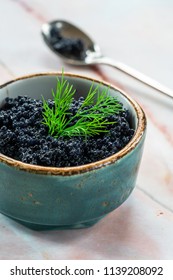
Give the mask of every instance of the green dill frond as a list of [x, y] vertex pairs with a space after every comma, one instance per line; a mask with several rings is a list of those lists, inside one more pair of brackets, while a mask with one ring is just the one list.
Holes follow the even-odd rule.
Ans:
[[70, 109], [75, 93], [75, 89], [73, 89], [73, 85], [70, 85], [68, 81], [64, 79], [64, 73], [62, 72], [62, 77], [57, 79], [57, 83], [56, 92], [52, 91], [52, 95], [54, 103], [54, 106], [51, 108], [48, 103], [43, 96], [43, 124], [47, 126], [49, 134], [55, 137], [63, 136], [67, 137], [80, 136], [85, 137], [97, 135], [108, 132], [107, 126], [114, 123], [107, 120], [109, 116], [116, 114], [123, 110], [122, 104], [118, 102], [117, 98], [113, 97], [108, 93], [109, 87], [105, 88], [104, 90], [100, 91], [100, 85], [96, 86], [96, 87], [92, 84], [86, 97], [81, 105], [77, 111], [75, 115], [70, 115]]

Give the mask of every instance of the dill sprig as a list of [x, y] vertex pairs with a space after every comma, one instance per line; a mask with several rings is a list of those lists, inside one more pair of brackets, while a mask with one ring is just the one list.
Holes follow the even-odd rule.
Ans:
[[49, 127], [49, 134], [51, 135], [55, 135], [59, 136], [63, 133], [64, 127], [66, 123], [66, 117], [67, 115], [72, 102], [75, 91], [74, 89], [73, 91], [73, 86], [68, 83], [67, 80], [64, 80], [64, 75], [62, 74], [61, 80], [57, 78], [57, 82], [56, 93], [52, 90], [52, 95], [54, 102], [54, 106], [52, 109], [50, 106], [43, 96], [43, 116], [44, 122], [42, 123]]
[[49, 134], [55, 137], [63, 136], [67, 137], [80, 136], [84, 137], [97, 135], [108, 132], [107, 126], [111, 124], [116, 123], [108, 121], [108, 117], [112, 115], [117, 114], [123, 110], [122, 104], [118, 102], [117, 98], [113, 97], [108, 93], [109, 87], [106, 88], [100, 91], [100, 86], [94, 87], [94, 84], [92, 84], [86, 97], [81, 105], [78, 109], [75, 115], [70, 114], [70, 107], [71, 107], [75, 92], [72, 85], [70, 85], [68, 81], [64, 79], [63, 72], [60, 80], [59, 77], [57, 81], [56, 94], [52, 89], [52, 95], [54, 103], [53, 107], [50, 106], [47, 101], [43, 97], [43, 123], [48, 126], [48, 130]]

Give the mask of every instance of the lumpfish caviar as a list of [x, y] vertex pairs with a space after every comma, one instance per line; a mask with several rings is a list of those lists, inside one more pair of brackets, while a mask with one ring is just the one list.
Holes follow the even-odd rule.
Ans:
[[[134, 134], [134, 130], [131, 126], [129, 118], [129, 112], [125, 109], [118, 114], [111, 116], [107, 119], [115, 124], [109, 124], [107, 129], [109, 132], [100, 134], [100, 135], [85, 138], [81, 137], [75, 137], [67, 138], [63, 137], [55, 138], [48, 134], [48, 128], [43, 123], [42, 110], [42, 100], [38, 100], [25, 96], [19, 96], [16, 98], [6, 98], [5, 103], [1, 109], [0, 107], [0, 153], [25, 163], [44, 166], [57, 167], [77, 166], [97, 161], [105, 158], [119, 151], [130, 141]], [[73, 116], [84, 100], [82, 97], [77, 100], [73, 100], [70, 111]], [[54, 105], [54, 101], [49, 100], [50, 107]]]

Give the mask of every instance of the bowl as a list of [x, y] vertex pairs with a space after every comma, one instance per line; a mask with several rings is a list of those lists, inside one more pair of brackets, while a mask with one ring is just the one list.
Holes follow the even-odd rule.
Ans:
[[[134, 136], [128, 144], [120, 151], [104, 159], [84, 165], [73, 167], [49, 167], [27, 164], [4, 155], [0, 153], [0, 212], [23, 225], [36, 230], [62, 229], [83, 228], [93, 225], [106, 215], [117, 208], [128, 198], [135, 186], [143, 149], [146, 130], [146, 119], [145, 114], [139, 104], [138, 104], [124, 92], [114, 86], [110, 86], [110, 94], [117, 97], [129, 111], [132, 126], [135, 130]], [[19, 95], [27, 95], [33, 98], [40, 99], [42, 95], [46, 98], [51, 98], [51, 89], [56, 88], [57, 76], [61, 76], [61, 73], [40, 73], [18, 78], [8, 82], [0, 86], [0, 107], [2, 106], [6, 97], [16, 97]], [[65, 78], [76, 88], [80, 95], [85, 96], [94, 80], [95, 87], [101, 82], [91, 78], [69, 73], [64, 73]], [[107, 87], [108, 83], [102, 82], [101, 88]]]

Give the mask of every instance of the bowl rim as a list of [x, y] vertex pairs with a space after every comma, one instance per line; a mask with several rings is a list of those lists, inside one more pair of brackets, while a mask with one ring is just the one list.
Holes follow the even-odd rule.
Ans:
[[[93, 170], [112, 164], [125, 156], [133, 150], [138, 144], [142, 138], [145, 132], [147, 123], [146, 116], [143, 110], [140, 105], [123, 90], [116, 86], [105, 81], [102, 81], [98, 79], [87, 76], [82, 75], [68, 72], [64, 72], [64, 76], [88, 80], [96, 83], [100, 83], [101, 85], [108, 86], [112, 89], [118, 91], [128, 100], [130, 104], [135, 110], [138, 122], [136, 131], [132, 138], [125, 147], [118, 152], [110, 156], [95, 162], [89, 163], [84, 165], [68, 167], [47, 167], [38, 165], [34, 165], [26, 163], [19, 161], [0, 153], [0, 162], [12, 167], [25, 171], [32, 173], [38, 174], [53, 175], [61, 175], [63, 176], [74, 175], [87, 172]], [[47, 76], [58, 76], [62, 75], [62, 72], [57, 71], [55, 72], [44, 72], [26, 75], [18, 77], [7, 82], [1, 85], [0, 86], [0, 90], [8, 85], [16, 82], [22, 80], [24, 80], [36, 77]]]

